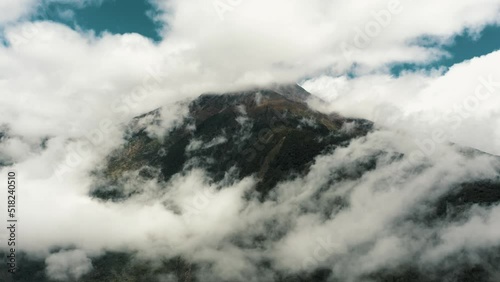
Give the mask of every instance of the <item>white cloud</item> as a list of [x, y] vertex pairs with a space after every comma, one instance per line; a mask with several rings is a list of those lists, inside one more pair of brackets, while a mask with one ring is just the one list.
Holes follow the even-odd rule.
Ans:
[[12, 22], [18, 19], [23, 16], [27, 15], [33, 11], [33, 6], [36, 0], [20, 0], [16, 1], [4, 0], [0, 0], [0, 26], [4, 25], [4, 24]]
[[91, 260], [87, 257], [86, 253], [80, 250], [75, 250], [71, 251], [63, 251], [53, 254], [46, 258], [46, 272], [48, 276], [52, 279], [59, 281], [69, 281], [78, 280], [82, 275], [86, 274], [92, 270], [92, 265]]
[[314, 94], [329, 103], [311, 102], [312, 105], [323, 111], [335, 111], [344, 115], [364, 118], [375, 121], [380, 125], [399, 130], [409, 131], [422, 140], [432, 136], [438, 133], [445, 136], [445, 141], [455, 142], [463, 145], [477, 148], [492, 153], [500, 155], [500, 149], [498, 141], [500, 118], [497, 107], [500, 103], [500, 73], [496, 65], [500, 59], [500, 50], [453, 66], [449, 71], [444, 74], [437, 70], [429, 73], [424, 72], [408, 73], [396, 78], [385, 74], [369, 75], [351, 79], [347, 79], [343, 76], [339, 77], [330, 77], [324, 76], [305, 81], [303, 86]]

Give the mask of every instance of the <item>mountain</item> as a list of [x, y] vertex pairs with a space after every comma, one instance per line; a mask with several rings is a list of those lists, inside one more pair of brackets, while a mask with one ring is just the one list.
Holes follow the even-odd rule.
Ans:
[[111, 182], [94, 190], [93, 194], [96, 198], [117, 200], [127, 197], [116, 182], [124, 173], [144, 168], [141, 175], [146, 175], [157, 169], [159, 179], [166, 182], [174, 175], [186, 169], [197, 167], [204, 168], [216, 182], [222, 180], [228, 172], [234, 172], [239, 179], [255, 174], [260, 180], [256, 189], [264, 196], [279, 182], [298, 174], [304, 175], [316, 156], [340, 146], [346, 146], [350, 140], [366, 135], [372, 128], [372, 123], [366, 120], [345, 118], [337, 115], [326, 115], [310, 109], [305, 102], [311, 95], [298, 85], [286, 85], [268, 89], [260, 89], [238, 93], [230, 93], [222, 95], [210, 94], [202, 95], [189, 105], [189, 116], [178, 126], [169, 132], [167, 137], [163, 139], [151, 137], [146, 128], [160, 119], [160, 111], [157, 110], [136, 118], [129, 132], [126, 145], [115, 152], [109, 159], [108, 165], [102, 173]]
[[[424, 252], [417, 247], [409, 258], [384, 264], [379, 268], [368, 269], [356, 264], [364, 260], [354, 259], [358, 254], [367, 255], [374, 249], [379, 251], [376, 257], [369, 257], [367, 266], [385, 262], [383, 258], [407, 246], [379, 250], [377, 238], [346, 246], [346, 252], [308, 270], [299, 267], [285, 271], [269, 253], [276, 252], [275, 246], [285, 238], [288, 232], [306, 234], [310, 230], [297, 230], [299, 225], [292, 222], [297, 215], [312, 218], [322, 224], [336, 219], [343, 212], [366, 206], [370, 214], [359, 214], [335, 231], [340, 235], [346, 229], [361, 230], [349, 235], [346, 240], [364, 235], [363, 226], [373, 223], [380, 231], [377, 235], [388, 233], [389, 238], [400, 235], [410, 245], [418, 242], [432, 250], [437, 248], [443, 239], [438, 238], [441, 232], [466, 224], [480, 210], [489, 211], [500, 203], [500, 159], [473, 149], [452, 145], [447, 146], [450, 153], [409, 163], [403, 161], [414, 152], [406, 150], [395, 136], [379, 129], [370, 121], [317, 112], [306, 105], [310, 94], [298, 85], [281, 85], [232, 93], [202, 95], [187, 105], [187, 113], [172, 126], [164, 127], [162, 112], [170, 109], [158, 109], [137, 117], [131, 122], [125, 135], [125, 143], [104, 159], [103, 165], [91, 173], [96, 182], [89, 196], [98, 201], [120, 204], [148, 193], [148, 186], [143, 184], [151, 181], [168, 190], [175, 178], [194, 170], [202, 170], [213, 185], [222, 190], [249, 177], [254, 177], [256, 182], [252, 190], [245, 194], [246, 200], [260, 203], [257, 209], [264, 218], [247, 229], [235, 231], [226, 239], [234, 249], [249, 253], [255, 270], [263, 276], [252, 276], [253, 281], [454, 281], [498, 281], [499, 246], [472, 252], [465, 247], [456, 253], [429, 266], [416, 258]], [[247, 281], [243, 279], [221, 279], [212, 269], [214, 262], [202, 263], [190, 261], [189, 256], [174, 254], [153, 262], [139, 256], [136, 251], [110, 251], [92, 259], [93, 270], [77, 281]], [[16, 281], [49, 281], [44, 273], [44, 261], [20, 255], [20, 273]], [[180, 216], [184, 211], [172, 204], [165, 204], [165, 208]], [[473, 169], [467, 163], [488, 164], [488, 169]], [[387, 212], [387, 208], [401, 204], [398, 215]], [[377, 221], [376, 213], [385, 213], [390, 220]], [[316, 187], [307, 195], [301, 194], [307, 185]], [[291, 196], [279, 198], [280, 193], [289, 189]], [[388, 197], [387, 189], [394, 189], [396, 197]], [[282, 201], [292, 206], [280, 210]], [[370, 192], [357, 199], [360, 190]], [[361, 216], [367, 216], [369, 220], [356, 222]], [[215, 247], [222, 257], [222, 244]], [[127, 185], [139, 179], [142, 185]], [[343, 276], [344, 272], [355, 273], [355, 276]], [[357, 206], [353, 199], [364, 201]], [[421, 188], [423, 192], [409, 194]], [[450, 177], [454, 172], [461, 177]], [[307, 196], [310, 200], [299, 202]]]
[[[278, 183], [306, 175], [318, 156], [334, 152], [377, 130], [370, 121], [344, 117], [335, 114], [327, 115], [313, 110], [306, 104], [311, 95], [296, 84], [232, 93], [203, 95], [189, 104], [189, 114], [178, 124], [160, 137], [148, 131], [148, 126], [161, 124], [161, 109], [136, 117], [127, 134], [125, 145], [114, 152], [109, 158], [105, 168], [96, 173], [107, 181], [95, 187], [91, 196], [101, 200], [120, 202], [141, 193], [134, 190], [124, 190], [120, 179], [132, 171], [139, 171], [139, 178], [155, 179], [166, 184], [175, 175], [198, 168], [203, 169], [215, 183], [235, 182], [252, 175], [258, 179], [255, 189], [261, 202], [269, 200], [269, 194]], [[472, 207], [491, 207], [500, 202], [500, 173], [495, 177], [470, 180], [454, 184], [454, 188], [439, 196], [432, 202], [426, 202], [429, 208], [420, 214], [413, 214], [407, 219], [429, 227], [441, 225], [445, 222], [463, 222]], [[456, 281], [487, 281], [492, 274], [482, 265], [466, 264], [454, 269], [439, 267], [431, 275], [408, 262], [400, 268], [373, 272], [366, 278], [375, 281], [439, 281], [439, 272], [449, 272]], [[329, 181], [334, 183], [349, 180], [357, 181], [378, 168], [381, 159], [389, 158], [392, 163], [404, 157], [404, 152], [388, 152], [380, 150], [356, 161], [354, 169], [340, 169], [332, 174]], [[302, 277], [303, 281], [328, 281], [332, 270], [319, 268], [314, 272]], [[454, 145], [459, 155], [471, 160], [487, 154]], [[327, 210], [332, 211], [345, 205], [333, 202]], [[286, 275], [279, 274], [275, 281], [289, 281]], [[497, 256], [488, 256], [489, 263], [499, 262]]]

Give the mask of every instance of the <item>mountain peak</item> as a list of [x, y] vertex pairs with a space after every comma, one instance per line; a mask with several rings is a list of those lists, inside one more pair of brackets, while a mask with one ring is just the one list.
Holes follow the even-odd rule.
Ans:
[[[159, 140], [147, 134], [147, 122], [137, 122], [145, 126], [134, 129], [125, 146], [112, 154], [105, 172], [111, 182], [127, 171], [139, 170], [145, 166], [157, 168], [163, 181], [168, 181], [174, 175], [191, 168], [204, 168], [215, 181], [221, 181], [228, 171], [235, 171], [239, 179], [252, 175], [260, 179], [257, 189], [264, 196], [279, 182], [292, 176], [306, 173], [316, 157], [325, 151], [349, 144], [350, 140], [366, 135], [372, 129], [371, 122], [323, 114], [308, 107], [305, 100], [311, 95], [297, 85], [280, 85], [264, 89], [256, 89], [240, 92], [221, 94], [203, 94], [189, 105], [189, 115], [180, 126], [170, 130], [165, 140]], [[126, 197], [122, 192], [99, 188], [95, 191], [94, 196], [107, 199]], [[156, 154], [163, 150], [163, 155]], [[137, 119], [146, 118], [142, 116]]]

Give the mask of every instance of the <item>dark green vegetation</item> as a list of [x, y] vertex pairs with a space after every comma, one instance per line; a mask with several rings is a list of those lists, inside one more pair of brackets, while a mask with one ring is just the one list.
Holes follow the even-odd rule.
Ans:
[[[102, 174], [110, 182], [95, 189], [92, 195], [103, 200], [121, 200], [131, 195], [121, 191], [117, 181], [125, 172], [140, 170], [142, 175], [147, 177], [153, 171], [159, 170], [159, 181], [168, 181], [172, 176], [185, 170], [198, 167], [205, 169], [214, 181], [221, 181], [230, 170], [234, 172], [238, 180], [253, 174], [260, 179], [257, 188], [263, 197], [279, 182], [294, 176], [305, 174], [315, 157], [338, 146], [346, 146], [353, 139], [367, 134], [372, 127], [371, 122], [357, 119], [348, 119], [335, 115], [327, 115], [311, 110], [303, 101], [309, 94], [298, 86], [289, 86], [270, 90], [259, 90], [221, 95], [204, 95], [190, 104], [189, 115], [182, 124], [170, 131], [164, 139], [152, 137], [148, 134], [145, 127], [133, 126], [134, 130], [128, 133], [126, 145], [115, 152], [109, 159], [109, 164]], [[155, 123], [155, 117], [160, 118], [158, 110], [137, 118], [136, 125], [143, 119], [149, 118]]]

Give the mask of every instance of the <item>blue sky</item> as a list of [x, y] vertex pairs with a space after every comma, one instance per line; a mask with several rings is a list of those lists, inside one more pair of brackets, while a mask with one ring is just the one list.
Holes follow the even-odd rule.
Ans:
[[158, 30], [162, 27], [161, 22], [153, 20], [158, 13], [156, 9], [149, 1], [137, 0], [110, 0], [101, 2], [103, 4], [95, 3], [80, 7], [59, 2], [43, 5], [35, 19], [44, 19], [59, 22], [75, 28], [79, 27], [84, 30], [92, 30], [99, 34], [105, 31], [116, 34], [133, 33], [138, 33], [157, 41], [161, 40]]
[[406, 70], [425, 69], [429, 69], [443, 67], [448, 68], [458, 63], [477, 57], [488, 54], [492, 52], [500, 49], [500, 27], [496, 26], [488, 26], [480, 32], [479, 37], [467, 33], [456, 36], [450, 44], [443, 46], [443, 49], [450, 54], [450, 56], [428, 65], [400, 64], [393, 66], [392, 71], [393, 74], [397, 75]]

